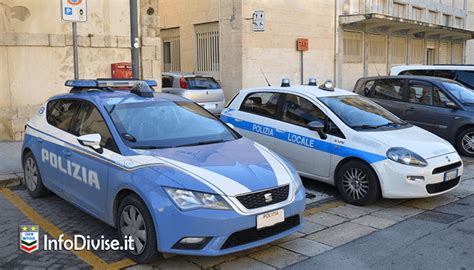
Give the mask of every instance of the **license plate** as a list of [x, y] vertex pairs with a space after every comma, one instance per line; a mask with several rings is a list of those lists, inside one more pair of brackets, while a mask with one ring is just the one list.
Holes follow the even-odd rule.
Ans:
[[456, 170], [449, 171], [444, 174], [444, 181], [449, 181], [454, 179], [458, 177], [458, 169], [454, 169]]
[[257, 216], [257, 229], [259, 229], [272, 226], [278, 223], [280, 223], [284, 221], [284, 209], [280, 209], [278, 210], [277, 210], [258, 215]]

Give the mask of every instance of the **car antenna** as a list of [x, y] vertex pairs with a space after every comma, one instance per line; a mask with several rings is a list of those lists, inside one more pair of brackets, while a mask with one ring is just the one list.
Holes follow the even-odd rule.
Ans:
[[267, 86], [271, 86], [271, 85], [266, 76], [261, 67], [260, 66], [260, 70], [263, 76], [264, 77], [267, 84]]

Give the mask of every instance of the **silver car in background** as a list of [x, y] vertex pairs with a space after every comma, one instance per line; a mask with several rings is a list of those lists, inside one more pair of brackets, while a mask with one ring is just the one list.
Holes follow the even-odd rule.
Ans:
[[225, 98], [223, 90], [217, 81], [211, 76], [177, 72], [172, 72], [168, 73], [162, 73], [162, 92], [173, 94], [192, 100], [210, 112], [218, 116], [225, 106]]

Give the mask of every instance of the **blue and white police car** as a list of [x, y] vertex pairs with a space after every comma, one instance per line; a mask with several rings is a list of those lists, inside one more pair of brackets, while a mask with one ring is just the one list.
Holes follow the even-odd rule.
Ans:
[[373, 102], [354, 93], [340, 89], [335, 89], [330, 81], [318, 87], [315, 79], [311, 79], [309, 85], [301, 86], [291, 86], [286, 78], [280, 87], [269, 87], [246, 89], [240, 91], [222, 112], [221, 119], [249, 138], [257, 141], [285, 157], [294, 164], [298, 172], [303, 176], [325, 182], [336, 186], [343, 197], [347, 202], [358, 205], [365, 205], [373, 202], [381, 196], [388, 198], [412, 198], [432, 196], [446, 192], [456, 187], [459, 183], [463, 168], [462, 160], [450, 143], [422, 129], [403, 121]]
[[[150, 88], [157, 84], [153, 81], [117, 81], [83, 80], [65, 82], [72, 88], [70, 93], [51, 97], [26, 126], [22, 157], [27, 188], [32, 197], [41, 197], [53, 192], [88, 213], [117, 228], [121, 239], [133, 238], [134, 248], [129, 255], [138, 262], [148, 262], [161, 253], [170, 253], [213, 256], [239, 251], [261, 245], [289, 235], [302, 227], [305, 193], [300, 179], [293, 166], [265, 147], [241, 136], [201, 107], [186, 99], [173, 95], [156, 93]], [[130, 91], [113, 89], [128, 87]]]

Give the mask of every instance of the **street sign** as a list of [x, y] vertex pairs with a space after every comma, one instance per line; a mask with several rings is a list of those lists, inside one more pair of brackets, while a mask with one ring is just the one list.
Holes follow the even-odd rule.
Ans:
[[253, 27], [253, 31], [256, 32], [263, 32], [265, 27], [265, 18], [264, 11], [262, 10], [257, 10], [259, 11], [254, 11], [252, 19]]
[[61, 8], [62, 20], [66, 21], [77, 22], [86, 22], [87, 20], [87, 0], [61, 0]]
[[298, 38], [297, 41], [297, 51], [307, 51], [309, 48], [309, 42], [307, 38]]

